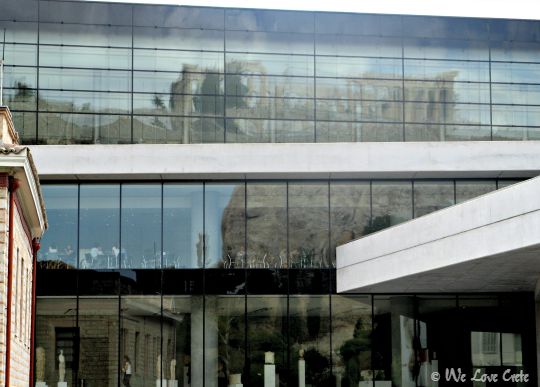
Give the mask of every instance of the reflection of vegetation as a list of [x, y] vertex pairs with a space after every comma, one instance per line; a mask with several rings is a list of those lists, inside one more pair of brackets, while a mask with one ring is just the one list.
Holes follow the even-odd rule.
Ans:
[[339, 351], [344, 363], [345, 369], [345, 373], [343, 383], [347, 387], [357, 386], [360, 379], [361, 371], [371, 369], [371, 343], [370, 330], [364, 326], [362, 319], [358, 319], [356, 323], [353, 335], [353, 338], [347, 341], [340, 347]]
[[242, 365], [244, 361], [244, 347], [243, 338], [244, 334], [243, 323], [244, 316], [223, 316], [218, 319], [219, 355], [220, 353], [219, 361], [223, 366], [223, 373], [227, 378], [232, 373], [242, 373], [243, 369]]
[[76, 268], [60, 260], [47, 260], [45, 261], [38, 261], [36, 266], [40, 269], [74, 269]]
[[365, 226], [364, 230], [364, 234], [366, 235], [371, 233], [376, 232], [389, 227], [393, 224], [392, 223], [390, 215], [386, 214], [386, 215], [376, 217]]
[[18, 81], [15, 86], [17, 90], [16, 95], [15, 93], [14, 99], [21, 100], [26, 100], [34, 95], [34, 91], [30, 89], [30, 88], [26, 83]]
[[[162, 97], [156, 94], [155, 93], [152, 99], [152, 103], [157, 111], [165, 111], [166, 107]], [[154, 120], [153, 124], [159, 127], [163, 128], [165, 127], [163, 123], [159, 120], [157, 114], [154, 118]]]

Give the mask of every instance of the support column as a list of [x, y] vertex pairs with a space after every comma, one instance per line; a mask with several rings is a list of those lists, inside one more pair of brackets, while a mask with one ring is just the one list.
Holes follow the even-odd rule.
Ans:
[[206, 296], [205, 309], [203, 309], [203, 296], [192, 296], [191, 323], [191, 386], [217, 387], [218, 383], [218, 332], [216, 308], [217, 301], [215, 296]]

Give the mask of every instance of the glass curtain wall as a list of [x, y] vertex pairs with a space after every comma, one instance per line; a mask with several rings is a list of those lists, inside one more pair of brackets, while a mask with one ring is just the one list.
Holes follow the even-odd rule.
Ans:
[[[126, 380], [125, 369], [129, 366], [132, 372], [128, 382], [133, 386], [167, 386], [172, 381], [183, 387], [240, 384], [254, 386], [297, 386], [350, 387], [354, 386], [391, 385], [402, 387], [431, 386], [430, 374], [450, 368], [460, 368], [470, 376], [476, 371], [501, 374], [507, 369], [529, 375], [529, 383], [507, 383], [516, 387], [536, 384], [536, 366], [534, 338], [534, 299], [524, 294], [490, 295], [414, 295], [310, 294], [249, 294], [245, 295], [189, 294], [168, 294], [163, 296], [149, 292], [105, 295], [115, 288], [103, 284], [112, 278], [104, 277], [98, 281], [81, 278], [78, 296], [40, 295], [38, 302], [36, 348], [36, 380], [53, 384], [58, 380], [58, 355], [65, 357], [67, 386], [117, 386]], [[443, 377], [439, 383], [446, 386], [454, 383]], [[50, 289], [41, 287], [41, 293], [49, 293]], [[149, 287], [141, 282], [137, 285]]]
[[24, 0], [19, 7], [7, 5], [0, 16], [0, 28], [6, 28], [5, 96], [24, 141], [29, 144], [158, 143], [210, 143], [408, 141], [519, 140], [538, 140], [540, 86], [537, 75], [540, 64], [538, 31], [540, 22], [532, 21], [434, 17], [207, 8], [129, 4], [110, 4], [52, 0]]
[[191, 269], [290, 269], [307, 270], [335, 267], [335, 247], [367, 234], [475, 197], [512, 184], [519, 180], [457, 180], [356, 180], [206, 182], [63, 184], [44, 184], [43, 189], [51, 228], [43, 237], [38, 259], [40, 267], [94, 269], [156, 269], [160, 268]]

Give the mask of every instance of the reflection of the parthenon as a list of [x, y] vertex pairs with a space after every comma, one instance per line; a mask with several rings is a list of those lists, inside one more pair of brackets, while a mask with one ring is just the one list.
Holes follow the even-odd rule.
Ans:
[[[360, 73], [358, 78], [317, 78], [316, 85], [312, 78], [291, 77], [284, 81], [282, 76], [270, 75], [262, 63], [255, 61], [243, 62], [237, 61], [228, 63], [226, 76], [196, 65], [184, 65], [178, 78], [170, 87], [171, 94], [169, 103], [171, 114], [178, 117], [172, 119], [172, 128], [180, 133], [175, 136], [182, 143], [191, 143], [223, 138], [223, 120], [207, 119], [225, 115], [228, 141], [245, 142], [313, 141], [314, 122], [316, 118], [319, 141], [381, 141], [400, 140], [403, 122], [425, 124], [441, 124], [434, 128], [418, 128], [427, 139], [445, 140], [445, 124], [456, 123], [456, 97], [455, 80], [458, 75], [457, 71], [442, 72], [427, 82], [418, 78], [388, 79], [388, 75], [371, 72]], [[460, 117], [459, 122], [467, 124], [467, 117]]]

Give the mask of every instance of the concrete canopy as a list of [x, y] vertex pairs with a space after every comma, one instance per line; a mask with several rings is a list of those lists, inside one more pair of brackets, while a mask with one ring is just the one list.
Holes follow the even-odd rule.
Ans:
[[540, 176], [395, 226], [337, 247], [337, 292], [367, 292], [382, 293], [405, 292], [487, 292], [534, 291], [540, 272]]

